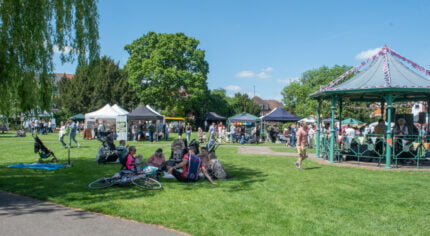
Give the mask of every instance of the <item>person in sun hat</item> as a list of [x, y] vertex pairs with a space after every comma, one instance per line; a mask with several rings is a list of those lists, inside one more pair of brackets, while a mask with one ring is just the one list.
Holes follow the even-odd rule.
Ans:
[[162, 169], [161, 168], [165, 162], [165, 157], [161, 148], [158, 148], [152, 156], [150, 156], [146, 162], [147, 165], [149, 165], [157, 167], [158, 169]]

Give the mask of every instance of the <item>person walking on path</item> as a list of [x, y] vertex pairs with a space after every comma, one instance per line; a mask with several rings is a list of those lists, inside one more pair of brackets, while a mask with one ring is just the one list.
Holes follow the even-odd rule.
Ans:
[[301, 164], [302, 166], [302, 161], [308, 157], [306, 153], [307, 137], [308, 134], [307, 129], [307, 125], [304, 121], [300, 126], [299, 130], [297, 132], [297, 148], [299, 156], [298, 160], [295, 164], [299, 170], [302, 170]]

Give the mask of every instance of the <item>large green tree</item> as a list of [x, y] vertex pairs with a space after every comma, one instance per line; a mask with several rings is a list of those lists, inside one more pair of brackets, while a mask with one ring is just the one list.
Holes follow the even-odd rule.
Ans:
[[232, 99], [230, 101], [231, 104], [235, 113], [235, 114], [245, 112], [258, 116], [260, 111], [261, 110], [259, 105], [254, 102], [246, 93], [236, 93]]
[[[298, 80], [293, 81], [282, 90], [283, 102], [288, 110], [299, 116], [305, 117], [316, 113], [317, 101], [310, 98], [310, 95], [316, 91], [322, 86], [326, 85], [350, 69], [351, 67], [343, 65], [343, 66], [336, 65], [330, 68], [326, 66], [304, 72]], [[370, 110], [348, 108], [345, 106], [342, 113], [342, 117], [351, 117], [364, 121], [369, 118]], [[328, 101], [322, 103], [322, 117], [328, 117], [330, 113], [329, 106], [330, 106]], [[343, 105], [351, 105], [359, 107], [363, 106], [364, 107], [370, 104], [358, 103], [353, 104], [347, 100], [343, 100]]]
[[79, 62], [93, 59], [98, 57], [99, 47], [98, 42], [98, 18], [96, 0], [1, 0], [0, 5], [0, 102], [0, 113], [8, 115], [14, 106], [23, 112], [36, 108], [47, 109], [51, 108], [53, 58], [54, 48], [60, 51], [70, 51], [61, 55], [62, 62], [74, 59], [76, 54]]
[[228, 117], [233, 116], [235, 112], [231, 103], [232, 98], [230, 98], [226, 95], [226, 91], [223, 89], [215, 89], [211, 91], [210, 90], [208, 101], [205, 105], [206, 111], [207, 112], [214, 112], [222, 116]]
[[126, 71], [130, 82], [137, 93], [142, 103], [152, 105], [168, 113], [176, 113], [176, 115], [190, 115], [190, 113], [196, 116], [200, 115], [204, 103], [207, 99], [208, 91], [206, 79], [210, 68], [205, 60], [205, 50], [198, 49], [199, 41], [182, 33], [170, 34], [149, 32], [125, 47], [130, 56], [125, 66]]
[[83, 63], [77, 67], [75, 75], [73, 79], [63, 78], [58, 85], [59, 91], [59, 98], [56, 100], [58, 104], [66, 114], [85, 113], [99, 108], [108, 103], [113, 104], [118, 104], [127, 110], [131, 110], [135, 108], [139, 102], [137, 95], [132, 89], [124, 72], [120, 69], [119, 64], [114, 62], [111, 58], [105, 56], [90, 63]]

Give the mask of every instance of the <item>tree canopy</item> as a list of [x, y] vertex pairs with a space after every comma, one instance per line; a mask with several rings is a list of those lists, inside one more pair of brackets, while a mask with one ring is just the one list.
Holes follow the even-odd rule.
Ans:
[[240, 113], [245, 112], [249, 113], [253, 115], [259, 116], [260, 108], [260, 106], [253, 101], [246, 93], [236, 93], [232, 99], [231, 97], [231, 104], [235, 113], [236, 114]]
[[86, 113], [93, 110], [98, 109], [108, 103], [113, 104], [117, 104], [129, 111], [135, 108], [139, 103], [136, 93], [132, 90], [131, 86], [128, 82], [124, 72], [120, 68], [118, 64], [114, 62], [111, 58], [105, 56], [90, 63], [82, 63], [77, 67], [75, 75], [73, 79], [62, 78], [58, 85], [59, 95], [56, 101], [64, 113], [70, 115], [78, 113]]
[[[283, 96], [283, 102], [288, 110], [299, 116], [305, 117], [316, 113], [317, 101], [310, 98], [309, 95], [318, 90], [321, 85], [326, 85], [350, 69], [351, 67], [343, 65], [343, 66], [336, 65], [330, 68], [326, 66], [304, 72], [298, 80], [291, 82], [288, 86], [284, 87], [283, 91], [281, 92]], [[344, 106], [342, 113], [342, 117], [348, 117], [355, 118], [362, 121], [367, 121], [369, 118], [370, 110], [361, 109], [361, 110], [352, 109]], [[329, 117], [330, 113], [329, 106], [330, 106], [329, 101], [322, 103], [321, 113], [323, 117]], [[356, 106], [367, 106], [370, 104], [360, 103], [355, 103]], [[350, 104], [348, 100], [342, 101], [345, 106]]]
[[161, 33], [149, 32], [125, 47], [130, 56], [125, 66], [129, 81], [137, 93], [142, 103], [153, 105], [168, 113], [173, 112], [179, 115], [189, 115], [190, 112], [198, 116], [208, 93], [207, 82], [206, 82], [209, 69], [208, 63], [205, 60], [205, 50], [198, 49], [199, 41], [182, 33], [171, 34]]
[[226, 96], [226, 91], [223, 89], [213, 89], [215, 90], [211, 90], [209, 95], [208, 102], [205, 104], [206, 112], [214, 112], [222, 116], [229, 117], [235, 114], [235, 112], [231, 104], [231, 100], [233, 99]]
[[[286, 108], [294, 114], [300, 116], [305, 117], [316, 113], [317, 101], [310, 98], [309, 95], [318, 90], [321, 85], [327, 85], [329, 82], [334, 80], [345, 72], [351, 68], [345, 65], [341, 66], [336, 65], [330, 68], [326, 66], [321, 67], [317, 69], [309, 70], [304, 72], [298, 80], [292, 81], [289, 85], [285, 87], [281, 93], [283, 97], [283, 102]], [[328, 108], [328, 104], [323, 104], [323, 116], [328, 116], [329, 112]]]
[[72, 60], [76, 54], [79, 62], [88, 61], [98, 57], [99, 48], [98, 41], [98, 17], [96, 0], [83, 0], [79, 1], [61, 0], [2, 0], [0, 4], [0, 17], [1, 21], [0, 32], [0, 112], [6, 115], [10, 113], [12, 107], [16, 107], [22, 111], [28, 111], [35, 108], [47, 109], [51, 108], [53, 56], [54, 50], [69, 52], [62, 54], [61, 59], [65, 61]]

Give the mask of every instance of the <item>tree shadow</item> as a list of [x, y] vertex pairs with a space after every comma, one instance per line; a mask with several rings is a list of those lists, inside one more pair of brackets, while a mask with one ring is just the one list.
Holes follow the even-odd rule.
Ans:
[[310, 170], [319, 169], [322, 167], [311, 167], [307, 168], [303, 168], [303, 170]]
[[72, 162], [72, 167], [66, 167], [51, 171], [35, 169], [24, 169], [6, 168], [2, 171], [6, 174], [0, 180], [0, 188], [4, 190], [13, 192], [41, 200], [51, 200], [62, 203], [77, 201], [83, 204], [100, 203], [112, 204], [112, 201], [125, 199], [129, 200], [143, 197], [147, 198], [156, 197], [158, 191], [151, 191], [145, 190], [136, 186], [131, 183], [127, 183], [119, 186], [115, 185], [109, 188], [96, 190], [89, 189], [88, 184], [103, 177], [110, 177], [120, 170], [120, 165], [101, 165], [86, 158], [75, 158]]
[[266, 181], [266, 177], [269, 176], [263, 172], [257, 170], [231, 164], [223, 164], [226, 171], [230, 177], [230, 178], [225, 181], [233, 184], [229, 184], [228, 190], [231, 192], [236, 192], [250, 189], [252, 185], [258, 182]]

